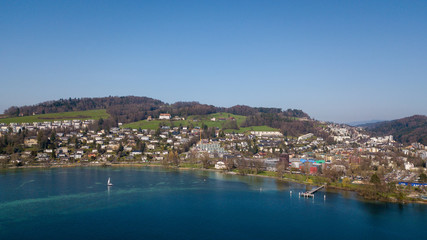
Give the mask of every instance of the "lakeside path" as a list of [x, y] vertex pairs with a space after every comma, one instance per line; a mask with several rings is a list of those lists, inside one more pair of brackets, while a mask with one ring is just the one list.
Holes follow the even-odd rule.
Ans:
[[[319, 186], [325, 183], [318, 184], [310, 182], [305, 181], [301, 181], [294, 179], [282, 177], [282, 178], [276, 176], [268, 175], [252, 174], [248, 174], [242, 175], [238, 173], [229, 171], [214, 169], [209, 169], [194, 167], [166, 167], [161, 164], [151, 163], [115, 163], [110, 165], [106, 165], [102, 163], [94, 163], [92, 164], [67, 164], [55, 165], [55, 164], [47, 166], [43, 165], [35, 165], [15, 167], [9, 167], [1, 169], [0, 170], [25, 169], [39, 169], [46, 168], [44, 169], [55, 168], [62, 168], [85, 167], [118, 167], [116, 168], [125, 167], [157, 167], [181, 171], [201, 171], [218, 172], [223, 174], [232, 175], [258, 177], [265, 178], [274, 179], [279, 181], [292, 182], [305, 185], [314, 186]], [[396, 203], [402, 204], [410, 203], [414, 203], [427, 204], [427, 201], [419, 200], [408, 200], [401, 202], [391, 199], [371, 200], [361, 196], [364, 201]], [[330, 189], [346, 191], [354, 192], [358, 193], [356, 190], [343, 187], [334, 186], [326, 184], [325, 188], [326, 190]]]

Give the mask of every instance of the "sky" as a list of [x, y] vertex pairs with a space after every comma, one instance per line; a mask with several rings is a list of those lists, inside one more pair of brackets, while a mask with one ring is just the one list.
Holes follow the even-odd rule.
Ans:
[[2, 0], [0, 4], [0, 113], [11, 106], [33, 105], [40, 102], [65, 98], [117, 96], [147, 96], [169, 103], [180, 101], [192, 101], [225, 107], [241, 104], [256, 107], [271, 107], [301, 109], [317, 120], [344, 122], [371, 120], [390, 120], [418, 114], [427, 115], [427, 1], [377, 1], [373, 0], [361, 1], [249, 1], [226, 0], [166, 1], [12, 1]]

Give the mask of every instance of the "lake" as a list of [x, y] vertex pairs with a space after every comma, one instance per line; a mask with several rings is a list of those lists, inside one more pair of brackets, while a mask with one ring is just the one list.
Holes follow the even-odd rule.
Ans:
[[[117, 167], [101, 168], [85, 168], [19, 169], [0, 170], [0, 239], [211, 239], [387, 239], [425, 239], [427, 232], [427, 205], [417, 204], [398, 204], [363, 201], [353, 192], [322, 190], [316, 193], [314, 199], [299, 198], [298, 193], [313, 188], [299, 184], [258, 177], [228, 175], [217, 172], [192, 170], [171, 170], [158, 167]], [[106, 187], [109, 176], [114, 186]]]

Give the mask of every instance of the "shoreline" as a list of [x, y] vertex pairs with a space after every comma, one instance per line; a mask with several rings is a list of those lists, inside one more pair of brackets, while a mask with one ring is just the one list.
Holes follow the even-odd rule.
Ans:
[[[312, 186], [319, 186], [319, 184], [311, 183], [304, 181], [299, 181], [294, 179], [282, 177], [272, 176], [256, 174], [249, 174], [241, 175], [237, 173], [223, 170], [215, 169], [210, 169], [187, 167], [174, 167], [172, 166], [166, 167], [161, 164], [145, 163], [117, 163], [105, 165], [104, 163], [96, 163], [94, 164], [76, 164], [54, 165], [45, 166], [41, 165], [15, 166], [0, 168], [0, 171], [6, 170], [27, 169], [39, 169], [62, 168], [85, 167], [145, 167], [159, 167], [177, 170], [181, 171], [182, 170], [194, 170], [201, 171], [218, 172], [229, 175], [247, 176], [256, 177], [268, 178], [278, 180], [278, 181], [289, 182]], [[339, 187], [326, 184], [325, 188], [326, 190], [331, 189], [344, 191], [348, 191], [356, 193], [362, 199], [360, 200], [375, 202], [406, 204], [412, 203], [427, 204], [427, 201], [417, 200], [409, 200], [401, 202], [397, 201], [398, 200], [393, 201], [392, 199], [371, 199], [367, 198], [362, 195], [356, 190]]]

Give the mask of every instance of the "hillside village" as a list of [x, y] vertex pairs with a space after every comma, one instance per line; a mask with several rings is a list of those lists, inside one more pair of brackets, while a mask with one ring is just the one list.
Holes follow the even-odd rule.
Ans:
[[[156, 130], [123, 128], [122, 124], [108, 129], [99, 129], [99, 120], [63, 120], [65, 121], [0, 124], [0, 136], [3, 140], [8, 137], [21, 139], [19, 146], [12, 149], [5, 147], [0, 155], [0, 162], [3, 167], [22, 166], [99, 165], [106, 166], [119, 163], [160, 164], [166, 166], [193, 166], [199, 164], [204, 168], [214, 168], [227, 171], [248, 172], [258, 172], [267, 171], [327, 177], [337, 181], [347, 180], [355, 184], [369, 183], [373, 173], [378, 174], [382, 181], [399, 183], [402, 185], [425, 186], [424, 174], [427, 157], [427, 147], [419, 143], [415, 143], [405, 146], [393, 140], [393, 136], [371, 137], [363, 129], [350, 126], [328, 123], [324, 129], [329, 135], [328, 140], [310, 133], [295, 137], [284, 136], [280, 131], [249, 131], [244, 133], [226, 132], [219, 128], [176, 126], [172, 127], [167, 125], [159, 126]], [[168, 121], [177, 121], [185, 118], [162, 113], [158, 118]], [[154, 120], [150, 116], [146, 121]], [[219, 121], [213, 118], [209, 121]], [[210, 132], [208, 137], [204, 132]]]

